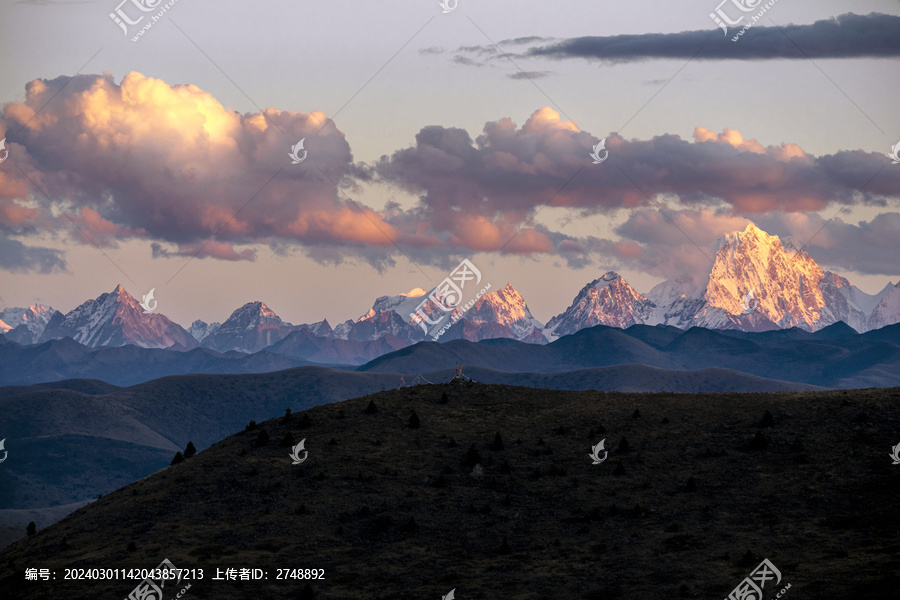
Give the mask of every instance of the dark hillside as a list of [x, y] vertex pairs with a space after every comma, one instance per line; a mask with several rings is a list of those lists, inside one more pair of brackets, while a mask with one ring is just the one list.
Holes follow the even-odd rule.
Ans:
[[[438, 599], [455, 588], [456, 599], [621, 599], [724, 598], [766, 557], [782, 572], [781, 586], [767, 585], [765, 599], [789, 583], [786, 599], [883, 599], [894, 596], [900, 582], [900, 514], [895, 508], [900, 470], [887, 455], [900, 440], [900, 389], [733, 395], [692, 395], [571, 392], [457, 383], [382, 392], [267, 421], [229, 437], [184, 462], [118, 490], [0, 552], [0, 590], [16, 600], [126, 598], [136, 581], [64, 581], [65, 567], [156, 567], [165, 557], [180, 568], [205, 568], [205, 578], [192, 580], [184, 599]], [[268, 571], [267, 581], [241, 583], [213, 581], [216, 568], [260, 567]], [[313, 583], [276, 581], [277, 568], [324, 569], [326, 580]], [[23, 582], [25, 568], [53, 568], [55, 581]], [[304, 439], [309, 456], [303, 464], [292, 465], [289, 444]], [[604, 438], [608, 458], [596, 466], [587, 455]]]

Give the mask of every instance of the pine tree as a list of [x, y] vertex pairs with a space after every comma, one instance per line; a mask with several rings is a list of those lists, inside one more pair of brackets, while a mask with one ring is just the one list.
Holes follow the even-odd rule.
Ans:
[[410, 429], [418, 429], [420, 426], [420, 422], [419, 418], [414, 410], [413, 410], [408, 423]]
[[184, 459], [188, 459], [192, 457], [196, 454], [196, 449], [192, 442], [189, 441], [184, 452]]
[[27, 525], [26, 530], [28, 536], [32, 536], [36, 534], [36, 524], [32, 521]]
[[467, 452], [466, 456], [463, 460], [462, 465], [468, 467], [473, 467], [477, 464], [481, 463], [482, 459], [480, 454], [476, 448], [474, 444], [472, 444]]
[[179, 450], [174, 456], [170, 463], [170, 465], [175, 465], [181, 463], [185, 461], [185, 459], [183, 455]]

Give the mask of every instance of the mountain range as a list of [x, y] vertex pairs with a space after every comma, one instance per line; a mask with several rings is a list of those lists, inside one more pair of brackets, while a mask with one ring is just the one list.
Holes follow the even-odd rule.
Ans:
[[[627, 329], [599, 325], [559, 338], [548, 344], [533, 344], [502, 338], [471, 342], [460, 338], [443, 344], [428, 341], [405, 347], [398, 339], [385, 336], [373, 343], [318, 337], [306, 329], [294, 331], [277, 343], [251, 355], [233, 351], [222, 353], [204, 347], [185, 351], [129, 346], [90, 348], [69, 338], [25, 346], [0, 338], [0, 385], [32, 385], [68, 379], [94, 379], [117, 385], [133, 385], [169, 375], [267, 373], [333, 361], [335, 377], [350, 371], [392, 374], [399, 385], [401, 376], [410, 381], [419, 373], [432, 381], [449, 379], [456, 363], [467, 367], [479, 381], [504, 384], [533, 382], [536, 386], [559, 389], [613, 389], [623, 391], [676, 391], [687, 393], [714, 391], [792, 391], [817, 388], [900, 387], [900, 323], [860, 334], [842, 322], [812, 333], [796, 328], [756, 332], [694, 328], [685, 331], [672, 326], [633, 325]], [[337, 358], [365, 363], [355, 367], [337, 362]], [[388, 346], [392, 338], [400, 348]], [[625, 373], [634, 375], [629, 383]]]
[[[694, 327], [752, 332], [794, 328], [812, 332], [842, 321], [860, 333], [900, 322], [900, 284], [888, 284], [876, 295], [867, 294], [840, 275], [822, 270], [807, 253], [750, 224], [745, 230], [721, 237], [708, 278], [702, 285], [678, 278], [662, 282], [645, 295], [638, 292], [613, 270], [586, 284], [566, 310], [544, 325], [533, 317], [524, 298], [510, 283], [483, 296], [464, 312], [457, 308], [450, 315], [452, 324], [439, 341], [499, 339], [503, 338], [541, 345], [599, 324], [624, 329], [634, 325], [668, 325], [684, 330]], [[25, 345], [68, 338], [92, 348], [131, 345], [187, 351], [200, 347], [221, 353], [237, 352], [251, 354], [264, 350], [322, 364], [360, 365], [386, 353], [426, 340], [426, 332], [410, 318], [431, 292], [418, 287], [403, 295], [378, 297], [370, 310], [356, 320], [348, 320], [333, 327], [326, 321], [296, 325], [284, 321], [261, 301], [249, 302], [234, 311], [224, 323], [193, 322], [187, 330], [159, 313], [148, 312], [120, 285], [113, 291], [87, 301], [66, 314], [38, 304], [26, 308], [8, 308], [0, 313], [0, 329], [6, 339]]]

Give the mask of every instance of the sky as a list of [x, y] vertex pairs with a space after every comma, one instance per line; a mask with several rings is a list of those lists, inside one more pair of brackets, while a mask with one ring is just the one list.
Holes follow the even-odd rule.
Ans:
[[245, 302], [261, 300], [289, 323], [338, 322], [363, 316], [376, 298], [434, 286], [467, 258], [496, 289], [511, 282], [542, 323], [564, 310], [584, 285], [613, 269], [644, 294], [662, 280], [707, 275], [716, 238], [752, 223], [805, 249], [822, 267], [839, 273], [870, 294], [900, 279], [900, 164], [892, 164], [891, 151], [900, 141], [900, 3], [895, 0], [844, 2], [825, 0], [560, 1], [551, 5], [508, 1], [436, 0], [362, 2], [275, 0], [254, 4], [232, 0], [26, 0], [0, 3], [0, 139], [6, 138], [0, 166], [0, 307], [43, 303], [64, 312], [121, 284], [138, 299], [153, 287], [159, 312], [187, 327], [193, 320], [221, 321]]

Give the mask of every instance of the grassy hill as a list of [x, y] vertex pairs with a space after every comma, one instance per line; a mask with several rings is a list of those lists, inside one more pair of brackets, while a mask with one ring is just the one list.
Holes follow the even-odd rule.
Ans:
[[[136, 581], [65, 581], [65, 567], [155, 567], [166, 557], [179, 568], [205, 568], [205, 579], [194, 579], [184, 598], [438, 599], [454, 588], [456, 599], [724, 598], [766, 557], [791, 585], [784, 599], [889, 598], [900, 586], [900, 516], [895, 508], [900, 466], [891, 465], [890, 447], [900, 442], [900, 389], [762, 394], [680, 395], [550, 391], [517, 387], [454, 383], [382, 392], [267, 421], [226, 438], [187, 460], [110, 494], [0, 552], [0, 587], [18, 600], [45, 598], [125, 598]], [[216, 567], [258, 567], [268, 570], [268, 581], [236, 583], [212, 580]], [[325, 569], [324, 582], [276, 581], [277, 568]], [[23, 582], [24, 568], [54, 568], [55, 581]], [[288, 445], [305, 437], [308, 460], [292, 466]], [[604, 463], [594, 466], [587, 454], [603, 438], [609, 453]], [[472, 476], [476, 462], [484, 474]], [[765, 588], [767, 599], [779, 590]]]

